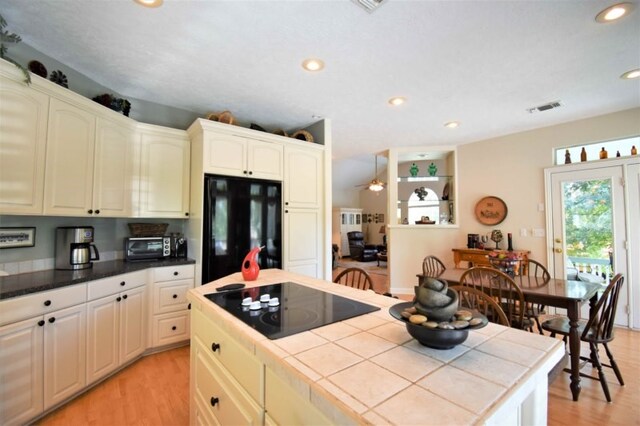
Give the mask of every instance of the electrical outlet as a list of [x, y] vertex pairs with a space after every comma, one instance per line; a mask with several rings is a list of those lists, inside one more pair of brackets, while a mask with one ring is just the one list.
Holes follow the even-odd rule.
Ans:
[[542, 238], [545, 236], [545, 232], [544, 229], [538, 228], [534, 228], [533, 231], [533, 236], [536, 237]]
[[523, 237], [527, 237], [528, 235], [527, 229], [526, 228], [522, 228], [521, 230], [520, 228], [520, 236]]

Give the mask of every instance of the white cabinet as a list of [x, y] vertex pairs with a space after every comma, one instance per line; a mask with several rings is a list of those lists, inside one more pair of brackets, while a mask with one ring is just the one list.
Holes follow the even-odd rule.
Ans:
[[333, 243], [340, 245], [340, 256], [350, 256], [348, 237], [348, 233], [354, 231], [358, 231], [362, 232], [362, 209], [352, 208], [333, 208], [332, 223]]
[[283, 176], [283, 148], [282, 144], [243, 137], [230, 134], [208, 134], [205, 139], [206, 141], [203, 147], [203, 171], [207, 173], [281, 181]]
[[[88, 334], [87, 355], [87, 384], [93, 383], [128, 362], [142, 354], [146, 348], [146, 319], [147, 305], [145, 272], [141, 271], [93, 281], [88, 284], [87, 323]], [[102, 297], [106, 293], [110, 294]]]
[[284, 193], [285, 207], [314, 208], [320, 208], [322, 204], [324, 171], [323, 151], [314, 146], [305, 147], [293, 146], [286, 146], [285, 151], [285, 176], [283, 192]]
[[45, 175], [44, 214], [52, 215], [85, 216], [90, 213], [92, 202], [93, 170], [95, 139], [95, 116], [89, 112], [68, 103], [52, 98], [50, 104]]
[[317, 278], [321, 277], [322, 272], [321, 269], [322, 247], [321, 234], [322, 230], [321, 211], [318, 209], [307, 209], [285, 208], [284, 219], [285, 238], [283, 247], [284, 267], [285, 270]]
[[195, 265], [181, 265], [180, 266], [155, 268], [152, 272], [154, 277], [151, 289], [152, 294], [150, 304], [151, 317], [149, 329], [150, 347], [159, 347], [189, 340], [189, 319], [190, 305], [186, 297], [187, 291], [194, 286]]
[[48, 117], [49, 97], [43, 93], [27, 87], [22, 81], [18, 82], [13, 80], [3, 78], [0, 90], [0, 214], [41, 214], [44, 186], [46, 135]]
[[0, 385], [0, 425], [14, 425], [25, 424], [30, 419], [42, 413], [44, 405], [43, 392], [44, 385], [43, 381], [44, 357], [43, 343], [44, 329], [44, 321], [41, 317], [31, 319], [0, 327]]
[[189, 186], [190, 144], [186, 132], [158, 126], [146, 125], [138, 125], [141, 136], [139, 203], [138, 217], [176, 218], [187, 218], [189, 214]]
[[0, 303], [0, 335], [0, 419], [0, 424], [22, 424], [81, 390], [85, 387], [86, 337], [86, 285], [77, 285], [61, 289], [10, 299]]

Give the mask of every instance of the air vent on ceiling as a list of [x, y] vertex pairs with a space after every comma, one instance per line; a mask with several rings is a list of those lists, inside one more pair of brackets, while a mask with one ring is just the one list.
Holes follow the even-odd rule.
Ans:
[[560, 102], [556, 101], [557, 102], [552, 102], [542, 105], [531, 108], [529, 108], [526, 110], [530, 113], [541, 112], [560, 107], [562, 106]]
[[371, 13], [374, 11], [386, 1], [387, 0], [351, 0], [355, 3], [361, 7], [368, 12]]

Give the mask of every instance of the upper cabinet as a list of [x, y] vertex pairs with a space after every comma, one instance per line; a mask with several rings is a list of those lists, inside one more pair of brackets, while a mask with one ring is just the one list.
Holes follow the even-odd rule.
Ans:
[[284, 197], [285, 207], [312, 208], [318, 208], [321, 206], [323, 193], [324, 163], [323, 159], [324, 155], [323, 151], [310, 146], [303, 147], [293, 146], [285, 146], [285, 174]]
[[0, 213], [17, 214], [41, 214], [44, 189], [44, 183], [46, 138], [49, 108], [49, 96], [39, 91], [29, 88], [23, 83], [3, 77], [0, 87]]
[[159, 126], [140, 124], [139, 128], [141, 139], [139, 201], [138, 217], [186, 218], [189, 216], [189, 181], [190, 159], [190, 142], [186, 132]]
[[248, 177], [281, 181], [283, 174], [283, 148], [282, 144], [252, 139], [231, 134], [207, 134], [203, 150], [203, 163], [204, 172], [231, 176]]

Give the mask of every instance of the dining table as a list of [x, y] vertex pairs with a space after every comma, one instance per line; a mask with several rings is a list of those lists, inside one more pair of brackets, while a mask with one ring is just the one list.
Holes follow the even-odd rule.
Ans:
[[[602, 284], [581, 281], [552, 278], [547, 282], [538, 277], [523, 276], [514, 280], [519, 284], [524, 295], [525, 302], [559, 308], [566, 309], [570, 325], [569, 340], [571, 390], [573, 401], [577, 401], [581, 390], [580, 363], [580, 352], [581, 336], [578, 328], [580, 317], [580, 306], [588, 302], [591, 310], [595, 307], [598, 297], [598, 293], [605, 289]], [[451, 285], [459, 284], [461, 276], [467, 269], [461, 268], [445, 269], [438, 278], [446, 281]], [[423, 274], [417, 274], [419, 285], [425, 277]], [[525, 281], [520, 283], [520, 278]]]

